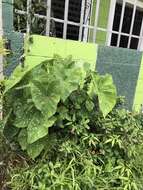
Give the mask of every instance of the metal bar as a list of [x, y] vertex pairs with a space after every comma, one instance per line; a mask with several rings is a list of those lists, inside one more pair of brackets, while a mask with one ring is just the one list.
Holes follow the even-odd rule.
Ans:
[[143, 18], [142, 21], [141, 27], [139, 40], [138, 47], [137, 49], [141, 51], [143, 50]]
[[[118, 34], [120, 33], [119, 32], [112, 30], [110, 31], [109, 29], [109, 31], [105, 29], [97, 27], [97, 30], [105, 32], [108, 31], [106, 32], [110, 32], [114, 34]], [[129, 38], [129, 34], [122, 32], [120, 34], [124, 36], [128, 36]], [[132, 35], [132, 37], [139, 39], [140, 37], [136, 35]]]
[[85, 0], [82, 0], [81, 10], [80, 23], [79, 36], [79, 41], [83, 40], [82, 39], [83, 23], [84, 19], [85, 3]]
[[125, 0], [123, 2], [123, 3], [121, 15], [120, 24], [119, 29], [119, 33], [117, 43], [117, 47], [119, 47], [120, 43], [121, 34], [123, 22], [124, 17], [125, 7], [126, 3]]
[[97, 0], [96, 3], [96, 11], [94, 24], [93, 37], [93, 41], [95, 44], [96, 39], [96, 35], [98, 23], [98, 19], [100, 6], [100, 0]]
[[[142, 0], [137, 0], [136, 5], [139, 7], [143, 7], [143, 3]], [[136, 0], [126, 0], [126, 3], [133, 4], [134, 4]]]
[[128, 45], [127, 47], [130, 48], [131, 40], [133, 29], [135, 18], [135, 16], [137, 5], [136, 6], [137, 0], [135, 0], [135, 2], [133, 10], [132, 18], [130, 30], [129, 36]]
[[46, 14], [46, 36], [49, 36], [50, 32], [50, 24], [51, 10], [51, 0], [47, 0]]
[[67, 34], [67, 30], [68, 18], [68, 14], [69, 4], [69, 0], [65, 0], [65, 9], [64, 18], [64, 22], [63, 35], [63, 39], [66, 39]]
[[[16, 14], [23, 15], [27, 15], [27, 12], [22, 10], [14, 9], [16, 10], [14, 10]], [[38, 14], [34, 14], [35, 17], [43, 19], [47, 19], [47, 16], [42, 15]]]
[[[84, 21], [84, 25], [89, 25], [90, 19], [91, 10], [92, 0], [86, 0], [85, 10]], [[83, 41], [86, 42], [88, 41], [88, 32], [89, 32], [88, 28], [84, 28], [83, 37]]]
[[[20, 15], [27, 15], [27, 12], [25, 11], [15, 9], [15, 13], [16, 13]], [[51, 20], [56, 21], [54, 22], [64, 23], [64, 20], [57, 18], [51, 17]], [[38, 14], [34, 14], [35, 17], [38, 18], [45, 19], [46, 21], [47, 17], [47, 16], [42, 15]], [[80, 24], [75, 22], [69, 21], [67, 21], [67, 23], [75, 26], [80, 26]]]
[[109, 13], [108, 20], [108, 24], [107, 29], [108, 31], [106, 37], [106, 45], [109, 46], [110, 46], [111, 42], [112, 31], [111, 33], [110, 31], [112, 30], [113, 26], [114, 18], [115, 14], [116, 0], [111, 0], [110, 5]]
[[31, 26], [31, 10], [32, 4], [32, 0], [27, 0], [27, 29], [26, 30], [27, 34], [30, 34]]

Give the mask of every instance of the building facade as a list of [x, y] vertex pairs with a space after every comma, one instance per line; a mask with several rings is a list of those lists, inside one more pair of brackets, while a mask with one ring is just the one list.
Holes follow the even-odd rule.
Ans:
[[[125, 96], [126, 100], [126, 108], [130, 110], [132, 109], [139, 110], [143, 102], [143, 58], [142, 54], [143, 46], [143, 1], [139, 0], [78, 0], [59, 0], [61, 1], [53, 0], [32, 0], [14, 0], [0, 0], [2, 7], [2, 32], [7, 40], [8, 42], [8, 48], [11, 49], [12, 54], [7, 58], [7, 67], [4, 71], [4, 75], [9, 75], [20, 61], [21, 56], [24, 51], [24, 45], [23, 45], [25, 33], [36, 34], [43, 36], [48, 36], [44, 43], [49, 43], [49, 48], [52, 46], [56, 54], [59, 50], [56, 50], [54, 45], [51, 46], [50, 40], [48, 37], [54, 37], [63, 39], [65, 40], [55, 39], [55, 41], [61, 46], [60, 50], [70, 52], [73, 57], [80, 52], [81, 58], [86, 52], [86, 48], [90, 54], [89, 44], [86, 44], [86, 42], [94, 43], [97, 48], [95, 52], [91, 52], [96, 55], [96, 68], [98, 72], [102, 74], [109, 73], [113, 76], [113, 79], [117, 87], [118, 95]], [[69, 51], [70, 45], [74, 51]], [[36, 2], [41, 4], [35, 7]]]

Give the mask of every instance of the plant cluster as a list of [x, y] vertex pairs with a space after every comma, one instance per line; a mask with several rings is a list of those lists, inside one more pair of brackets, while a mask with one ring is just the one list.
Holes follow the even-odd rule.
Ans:
[[[28, 155], [34, 159], [40, 154], [42, 150], [46, 148], [46, 143], [50, 128], [60, 128], [65, 127], [74, 131], [74, 124], [78, 121], [80, 126], [80, 120], [82, 119], [83, 124], [89, 122], [89, 113], [91, 118], [94, 117], [97, 111], [101, 110], [104, 117], [112, 110], [116, 103], [116, 89], [113, 83], [112, 78], [110, 75], [101, 76], [91, 69], [91, 65], [80, 61], [73, 61], [70, 57], [64, 60], [59, 57], [54, 57], [53, 59], [43, 62], [36, 66], [31, 63], [30, 68], [24, 67], [26, 68], [17, 67], [10, 79], [5, 82], [5, 88], [3, 96], [4, 108], [4, 119], [3, 124], [5, 137], [11, 142], [19, 143], [22, 149], [27, 151]], [[91, 121], [89, 125], [92, 125]]]
[[[11, 180], [9, 183], [13, 190], [47, 190], [45, 189], [54, 190], [99, 190], [142, 190], [143, 178], [143, 165], [142, 161], [143, 157], [142, 151], [143, 145], [143, 132], [139, 117], [124, 110], [114, 110], [105, 118], [100, 114], [92, 115], [89, 113], [84, 114], [75, 108], [77, 114], [73, 114], [74, 120], [75, 121], [67, 123], [64, 127], [60, 118], [60, 121], [55, 128], [51, 128], [46, 143], [46, 149], [40, 157], [38, 157], [34, 163], [30, 165], [26, 163], [24, 167], [11, 168], [10, 172], [11, 176]], [[70, 105], [75, 107], [78, 101], [75, 98]], [[65, 111], [62, 117], [66, 117]]]
[[142, 162], [143, 156], [142, 152], [143, 146], [143, 142], [142, 115], [135, 115], [123, 109], [117, 109], [116, 89], [110, 75], [101, 76], [94, 71], [94, 66], [80, 61], [73, 61], [70, 57], [65, 59], [55, 56], [54, 58], [38, 64], [31, 63], [31, 65], [27, 65], [23, 68], [17, 67], [11, 77], [4, 82], [5, 87], [3, 95], [4, 111], [3, 132], [12, 149], [18, 154], [23, 155], [22, 150], [35, 160], [23, 159], [21, 166], [14, 165], [10, 165], [8, 169], [10, 177], [8, 184], [13, 190], [107, 190], [141, 190], [143, 182], [143, 166]]

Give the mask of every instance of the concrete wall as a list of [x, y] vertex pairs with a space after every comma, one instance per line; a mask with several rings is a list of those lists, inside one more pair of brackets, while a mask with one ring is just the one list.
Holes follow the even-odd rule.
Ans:
[[23, 51], [23, 34], [19, 33], [14, 31], [13, 24], [13, 1], [11, 0], [2, 0], [2, 12], [3, 26], [3, 30], [4, 36], [7, 41], [9, 45], [11, 50], [11, 54], [9, 55], [5, 65], [4, 74], [9, 75], [13, 70], [19, 62], [20, 60], [20, 56], [22, 55]]

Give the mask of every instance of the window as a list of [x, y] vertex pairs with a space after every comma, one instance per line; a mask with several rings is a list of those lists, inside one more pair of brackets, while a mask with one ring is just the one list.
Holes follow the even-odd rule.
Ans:
[[[80, 21], [81, 10], [81, 6], [82, 0], [71, 0], [69, 1], [68, 10], [68, 21], [74, 22], [75, 23], [79, 23]], [[58, 18], [64, 20], [65, 6], [65, 0], [59, 0], [61, 1], [53, 0], [51, 2], [51, 10], [54, 18]], [[67, 33], [66, 37], [67, 39], [78, 40], [79, 30], [79, 26], [75, 26], [75, 25], [68, 24], [67, 27]], [[63, 24], [58, 22], [55, 22], [55, 31], [56, 37], [62, 37], [63, 35]]]
[[126, 0], [120, 1], [116, 1], [116, 2], [114, 14], [111, 39], [110, 45], [113, 46], [121, 47], [125, 48], [136, 49], [141, 50], [142, 48], [142, 32], [143, 8], [143, 3], [138, 3], [138, 1], [134, 0], [124, 1]]
[[[59, 0], [61, 1], [53, 0], [24, 0], [19, 2], [18, 4], [16, 0], [14, 2], [14, 26], [15, 30], [21, 32], [25, 33], [27, 30], [27, 22], [28, 18], [27, 14], [31, 14], [30, 28], [30, 32], [33, 33], [43, 35], [47, 34], [46, 33], [46, 19], [47, 21], [46, 8], [48, 7], [47, 2], [50, 2], [50, 16], [49, 14], [50, 22], [50, 31], [49, 35], [52, 36], [56, 37], [63, 38], [64, 34], [65, 27], [64, 25], [65, 23], [67, 24], [66, 28], [65, 37], [67, 39], [77, 40], [79, 39], [79, 35], [81, 16], [82, 6], [85, 6], [87, 0], [84, 0], [84, 5], [82, 5], [82, 0]], [[28, 1], [30, 4], [30, 9], [28, 13], [28, 10]], [[86, 8], [82, 11], [85, 12]], [[65, 22], [65, 18], [66, 17], [67, 21]], [[65, 15], [67, 11], [67, 15], [65, 16]], [[83, 14], [83, 18], [84, 20], [84, 16]]]
[[29, 0], [17, 1], [21, 4], [16, 4], [16, 0], [14, 2], [14, 22], [15, 30], [21, 32], [29, 32], [37, 34], [57, 37], [67, 39], [77, 40], [87, 42], [92, 42], [104, 45], [143, 50], [143, 26], [142, 22], [143, 18], [143, 1], [139, 0]]

